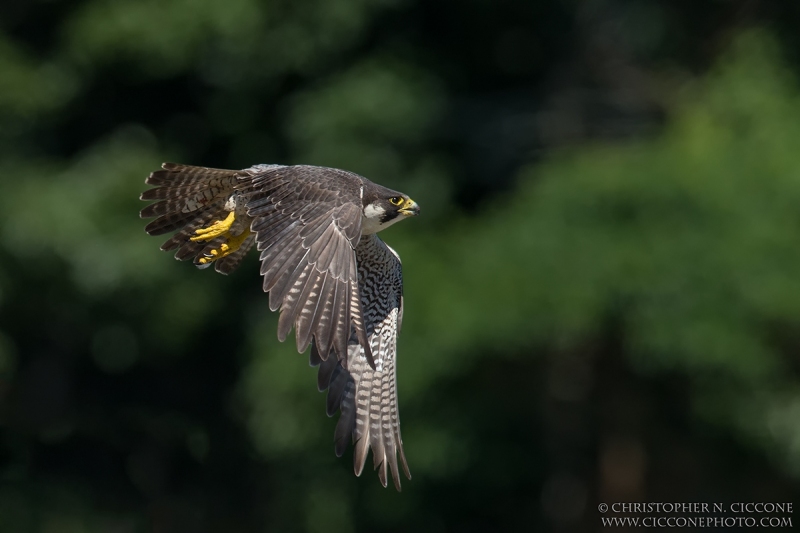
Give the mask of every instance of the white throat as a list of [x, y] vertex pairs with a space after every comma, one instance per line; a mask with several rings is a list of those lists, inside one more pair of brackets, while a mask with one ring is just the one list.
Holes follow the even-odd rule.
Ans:
[[383, 207], [370, 204], [364, 208], [363, 212], [361, 230], [362, 235], [368, 235], [376, 233], [390, 226], [406, 217], [399, 215], [387, 222], [380, 222], [386, 210]]
[[381, 224], [380, 220], [385, 213], [385, 209], [379, 206], [375, 206], [374, 204], [369, 204], [364, 208], [363, 212], [361, 230], [362, 235], [367, 235], [376, 233], [388, 225], [385, 224]]

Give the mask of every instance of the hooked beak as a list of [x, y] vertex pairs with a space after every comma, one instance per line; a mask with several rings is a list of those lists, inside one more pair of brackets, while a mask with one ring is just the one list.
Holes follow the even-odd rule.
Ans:
[[407, 216], [417, 216], [420, 212], [420, 208], [418, 204], [409, 198], [405, 203], [402, 208], [398, 210], [402, 215]]

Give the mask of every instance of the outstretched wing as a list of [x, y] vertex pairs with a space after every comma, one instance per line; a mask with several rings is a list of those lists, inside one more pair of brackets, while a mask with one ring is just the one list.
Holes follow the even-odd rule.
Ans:
[[355, 249], [361, 236], [361, 179], [356, 175], [335, 169], [307, 166], [276, 167], [257, 175], [240, 188], [250, 199], [247, 204], [248, 215], [254, 219], [251, 226], [260, 255], [264, 290], [269, 292], [269, 304], [273, 311], [280, 309], [278, 336], [282, 342], [294, 326], [298, 351], [304, 352], [313, 339], [325, 358], [332, 348], [340, 359], [346, 359], [348, 351], [347, 345], [353, 328], [360, 345], [366, 348], [366, 359], [373, 365], [363, 321]]
[[362, 303], [368, 340], [374, 357], [375, 367], [370, 366], [363, 348], [354, 338], [350, 341], [347, 359], [343, 362], [330, 357], [323, 361], [317, 345], [312, 345], [310, 360], [313, 367], [319, 365], [318, 380], [319, 391], [328, 389], [327, 413], [330, 417], [338, 410], [342, 410], [335, 432], [335, 451], [338, 457], [342, 455], [350, 441], [355, 442], [354, 467], [356, 475], [360, 475], [365, 464], [368, 448], [372, 449], [374, 466], [384, 487], [387, 486], [387, 471], [391, 473], [396, 490], [401, 490], [398, 455], [406, 478], [411, 478], [402, 443], [397, 404], [396, 381], [396, 344], [402, 313], [402, 271], [398, 255], [374, 234], [362, 238], [356, 250], [357, 254]]
[[215, 262], [217, 271], [226, 274], [234, 270], [254, 242], [261, 253], [264, 290], [269, 292], [270, 309], [281, 310], [278, 331], [279, 340], [283, 341], [294, 326], [298, 351], [304, 352], [313, 338], [327, 356], [331, 346], [339, 358], [346, 358], [350, 330], [354, 328], [371, 364], [372, 360], [363, 323], [354, 249], [361, 236], [361, 178], [354, 174], [334, 169], [305, 166], [258, 165], [238, 171], [165, 163], [160, 170], [153, 172], [146, 180], [147, 184], [157, 186], [141, 194], [141, 200], [159, 200], [140, 211], [141, 218], [156, 217], [145, 229], [150, 235], [159, 235], [178, 230], [161, 246], [162, 250], [177, 250], [175, 257], [181, 260], [204, 257], [206, 249], [220, 242], [195, 242], [191, 240], [198, 230], [226, 217], [231, 209], [225, 207], [235, 193], [248, 199], [246, 220], [255, 236], [248, 236], [237, 251]]

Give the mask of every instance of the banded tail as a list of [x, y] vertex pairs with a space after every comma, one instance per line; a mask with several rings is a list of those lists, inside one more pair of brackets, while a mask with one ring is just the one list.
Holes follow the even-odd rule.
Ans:
[[[222, 237], [203, 242], [192, 241], [199, 230], [226, 218], [231, 211], [226, 206], [233, 194], [240, 176], [246, 175], [241, 171], [226, 170], [169, 163], [164, 163], [161, 169], [150, 174], [144, 183], [157, 186], [141, 194], [140, 200], [160, 200], [140, 210], [140, 218], [156, 218], [146, 226], [145, 231], [150, 235], [160, 235], [178, 230], [160, 246], [163, 251], [177, 250], [174, 257], [181, 261], [192, 259], [197, 267], [204, 268], [212, 263], [200, 261], [207, 257], [226, 240]], [[227, 275], [236, 268], [254, 243], [254, 237], [250, 234], [235, 252], [214, 262], [216, 271]]]

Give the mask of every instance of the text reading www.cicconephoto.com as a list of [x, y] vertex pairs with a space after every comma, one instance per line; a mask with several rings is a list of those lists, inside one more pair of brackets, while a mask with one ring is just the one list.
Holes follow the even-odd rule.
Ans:
[[601, 514], [600, 519], [603, 527], [683, 528], [751, 528], [755, 527], [774, 528], [792, 528], [793, 503], [789, 502], [740, 502], [726, 503], [690, 502], [685, 503], [663, 502], [615, 502], [610, 504], [600, 503], [597, 508]]

